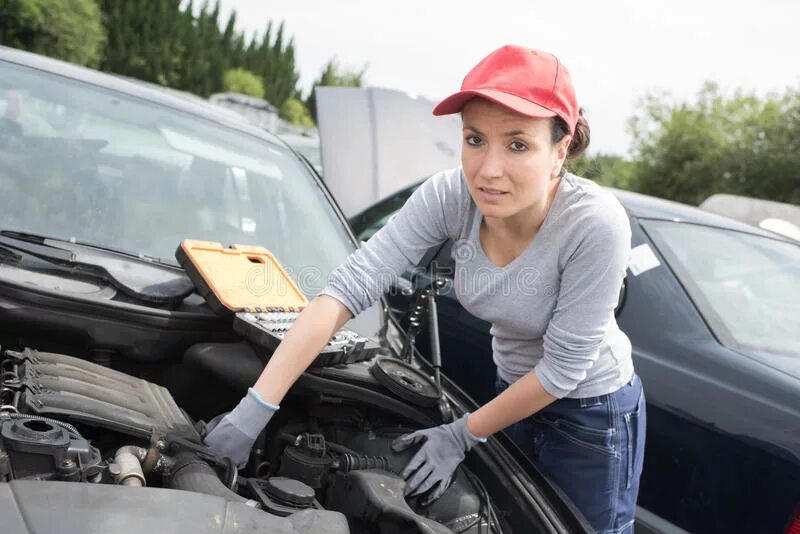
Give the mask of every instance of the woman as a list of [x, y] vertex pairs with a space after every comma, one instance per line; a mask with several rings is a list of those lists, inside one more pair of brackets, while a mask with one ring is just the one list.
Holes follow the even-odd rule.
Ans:
[[429, 248], [450, 238], [457, 241], [455, 290], [460, 303], [473, 314], [492, 323], [494, 361], [498, 367], [497, 397], [476, 411], [450, 423], [399, 437], [393, 445], [396, 450], [421, 445], [403, 472], [408, 496], [425, 493], [429, 501], [444, 493], [454, 471], [469, 449], [503, 428], [558, 483], [598, 532], [631, 532], [643, 458], [645, 416], [642, 386], [632, 367], [630, 342], [617, 326], [614, 313], [630, 250], [630, 229], [623, 208], [609, 193], [564, 171], [565, 160], [583, 153], [589, 141], [589, 128], [580, 111], [567, 69], [551, 54], [508, 45], [487, 56], [465, 77], [461, 90], [437, 105], [434, 115], [461, 113], [463, 122], [462, 168], [435, 174], [416, 190], [395, 218], [332, 273], [327, 287], [300, 315], [247, 397], [210, 432], [204, 441], [214, 451], [244, 465], [253, 442], [277, 409], [284, 395], [337, 329], [380, 297], [394, 277], [417, 263]]

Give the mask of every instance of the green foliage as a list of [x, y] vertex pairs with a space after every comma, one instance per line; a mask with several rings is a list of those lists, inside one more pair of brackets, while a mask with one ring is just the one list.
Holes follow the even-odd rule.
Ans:
[[346, 70], [339, 66], [335, 58], [327, 63], [319, 77], [313, 84], [311, 91], [305, 102], [306, 107], [308, 108], [314, 121], [317, 121], [316, 104], [316, 87], [321, 86], [354, 87], [362, 87], [366, 72], [366, 66], [360, 71], [356, 71]]
[[183, 81], [184, 60], [187, 54], [185, 42], [192, 22], [182, 17], [179, 8], [180, 0], [165, 0], [153, 3], [142, 0], [128, 0], [121, 2], [114, 0], [99, 0], [104, 16], [108, 37], [108, 45], [100, 68], [104, 70], [179, 89], [185, 89], [186, 85]]
[[293, 96], [287, 99], [281, 107], [280, 112], [281, 117], [290, 122], [305, 127], [314, 127], [315, 124], [305, 104], [299, 99]]
[[631, 189], [633, 185], [633, 162], [612, 154], [601, 154], [595, 155], [585, 154], [567, 163], [568, 170], [574, 174], [594, 181], [602, 185], [622, 189]]
[[[180, 0], [161, 0], [157, 2], [146, 0], [99, 0], [104, 16], [109, 38], [108, 46], [101, 68], [108, 71], [191, 92], [205, 96], [222, 90], [224, 73], [230, 63], [227, 52], [232, 36], [219, 28], [219, 5], [215, 4], [212, 9], [206, 1], [196, 15], [191, 1], [182, 9]], [[231, 15], [228, 24], [232, 27], [235, 15]]]
[[100, 11], [94, 0], [8, 0], [0, 11], [0, 44], [23, 49], [83, 65], [96, 66], [100, 60], [105, 37]]
[[288, 42], [284, 43], [284, 24], [280, 23], [273, 35], [274, 25], [269, 21], [263, 37], [260, 41], [255, 36], [243, 52], [242, 57], [235, 57], [234, 66], [241, 66], [262, 77], [265, 90], [265, 99], [279, 108], [283, 105], [284, 101], [296, 93], [296, 88], [299, 77], [295, 67], [294, 46], [293, 39], [290, 38]]
[[264, 88], [262, 80], [257, 76], [248, 70], [241, 68], [227, 70], [224, 75], [223, 87], [226, 92], [232, 92], [244, 94], [259, 98], [264, 98]]
[[775, 94], [762, 98], [739, 91], [732, 96], [724, 96], [716, 85], [707, 84], [692, 103], [669, 104], [664, 95], [651, 95], [645, 100], [641, 111], [629, 122], [634, 141], [633, 188], [641, 192], [697, 205], [713, 193], [728, 193], [800, 204], [800, 91], [789, 89], [782, 94]]
[[242, 32], [236, 30], [236, 13], [232, 12], [226, 20], [221, 20], [219, 0], [206, 0], [199, 6], [192, 0], [66, 0], [7, 0], [0, 12], [0, 43], [99, 68], [103, 70], [205, 96], [225, 90], [234, 90], [262, 98], [279, 107], [290, 97], [296, 94], [299, 75], [296, 71], [293, 40], [286, 37], [283, 23], [274, 26], [269, 20], [264, 34], [247, 40]]
[[[206, 96], [227, 89], [225, 73], [233, 69], [245, 69], [260, 80], [263, 91], [262, 97], [278, 107], [295, 92], [299, 76], [295, 68], [293, 40], [284, 43], [284, 27], [281, 23], [273, 34], [273, 23], [268, 21], [266, 33], [260, 38], [256, 37], [247, 42], [243, 33], [235, 30], [236, 13], [232, 12], [226, 21], [220, 20], [219, 1], [212, 5], [206, 0], [198, 9], [191, 0], [187, 3], [177, 0], [124, 0], [99, 0], [104, 14], [109, 37], [109, 44], [101, 69]], [[255, 85], [247, 82], [250, 89]]]

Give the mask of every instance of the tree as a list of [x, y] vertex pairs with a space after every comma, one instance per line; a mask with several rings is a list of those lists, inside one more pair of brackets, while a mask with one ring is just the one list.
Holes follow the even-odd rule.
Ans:
[[273, 25], [270, 20], [261, 41], [254, 37], [244, 53], [243, 63], [239, 65], [262, 77], [265, 93], [265, 99], [277, 107], [281, 107], [286, 100], [295, 94], [299, 75], [295, 69], [294, 48], [293, 38], [284, 44], [284, 24], [280, 23], [273, 38]]
[[294, 48], [292, 39], [285, 40], [284, 25], [280, 23], [273, 35], [273, 23], [269, 21], [263, 37], [255, 37], [247, 43], [243, 33], [235, 30], [236, 13], [232, 12], [226, 21], [221, 21], [219, 3], [206, 0], [197, 8], [193, 1], [169, 0], [124, 0], [100, 0], [109, 36], [109, 45], [102, 63], [102, 69], [206, 96], [225, 90], [225, 74], [232, 69], [245, 69], [260, 79], [264, 97], [279, 108], [295, 92], [299, 76], [295, 69]]
[[83, 65], [96, 66], [100, 61], [105, 40], [105, 33], [101, 20], [101, 13], [94, 0], [8, 0], [0, 13], [0, 44], [22, 49]]
[[354, 87], [362, 87], [367, 69], [365, 65], [361, 71], [355, 71], [343, 69], [339, 66], [335, 58], [333, 58], [327, 63], [319, 77], [313, 84], [309, 96], [305, 99], [305, 104], [310, 112], [313, 119], [316, 123], [317, 118], [316, 99], [316, 87], [321, 86]]
[[620, 156], [611, 154], [584, 154], [575, 160], [568, 162], [567, 167], [569, 171], [577, 175], [594, 181], [602, 185], [622, 189], [631, 189], [633, 185], [633, 162], [627, 160]]
[[223, 86], [224, 90], [228, 92], [234, 92], [249, 95], [258, 98], [264, 98], [264, 87], [261, 78], [246, 69], [237, 68], [235, 69], [230, 69], [225, 72]]
[[[248, 44], [242, 32], [236, 30], [236, 13], [232, 11], [227, 20], [220, 20], [220, 0], [203, 0], [202, 4], [189, 0], [6, 0], [0, 11], [0, 43], [90, 66], [98, 66], [102, 70], [206, 96], [223, 90], [226, 86], [226, 73], [233, 69], [245, 69], [257, 77], [261, 84], [262, 97], [279, 107], [297, 92], [298, 73], [295, 68], [294, 39], [286, 37], [283, 22], [275, 26], [269, 20], [263, 38], [254, 37]], [[236, 83], [243, 83], [248, 94], [259, 93], [253, 80], [245, 81], [241, 74], [235, 74]]]
[[314, 127], [315, 124], [306, 106], [301, 100], [294, 96], [287, 99], [280, 108], [280, 116], [291, 123], [310, 128], [310, 127]]
[[696, 205], [713, 193], [729, 193], [800, 204], [800, 90], [788, 89], [782, 94], [772, 94], [762, 98], [739, 91], [730, 96], [724, 96], [715, 84], [706, 84], [694, 102], [670, 104], [664, 95], [651, 95], [646, 98], [641, 111], [630, 120], [630, 130], [633, 135], [635, 190]]

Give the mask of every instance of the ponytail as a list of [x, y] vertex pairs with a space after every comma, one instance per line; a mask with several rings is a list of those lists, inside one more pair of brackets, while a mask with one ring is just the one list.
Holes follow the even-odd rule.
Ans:
[[[584, 114], [583, 107], [579, 111], [579, 116], [572, 139], [568, 148], [567, 160], [570, 160], [578, 157], [585, 152], [590, 143], [590, 128]], [[569, 129], [565, 121], [560, 117], [553, 117], [552, 124], [551, 140], [554, 145], [561, 141], [569, 133]]]

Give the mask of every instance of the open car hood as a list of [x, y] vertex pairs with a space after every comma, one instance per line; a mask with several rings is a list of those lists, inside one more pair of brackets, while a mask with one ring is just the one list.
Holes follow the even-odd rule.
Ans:
[[456, 116], [434, 117], [431, 113], [435, 103], [422, 98], [413, 98], [400, 91], [377, 88], [318, 87], [316, 92], [319, 128], [325, 182], [348, 218], [363, 210], [375, 202], [434, 172], [460, 165], [461, 135], [461, 121]]

